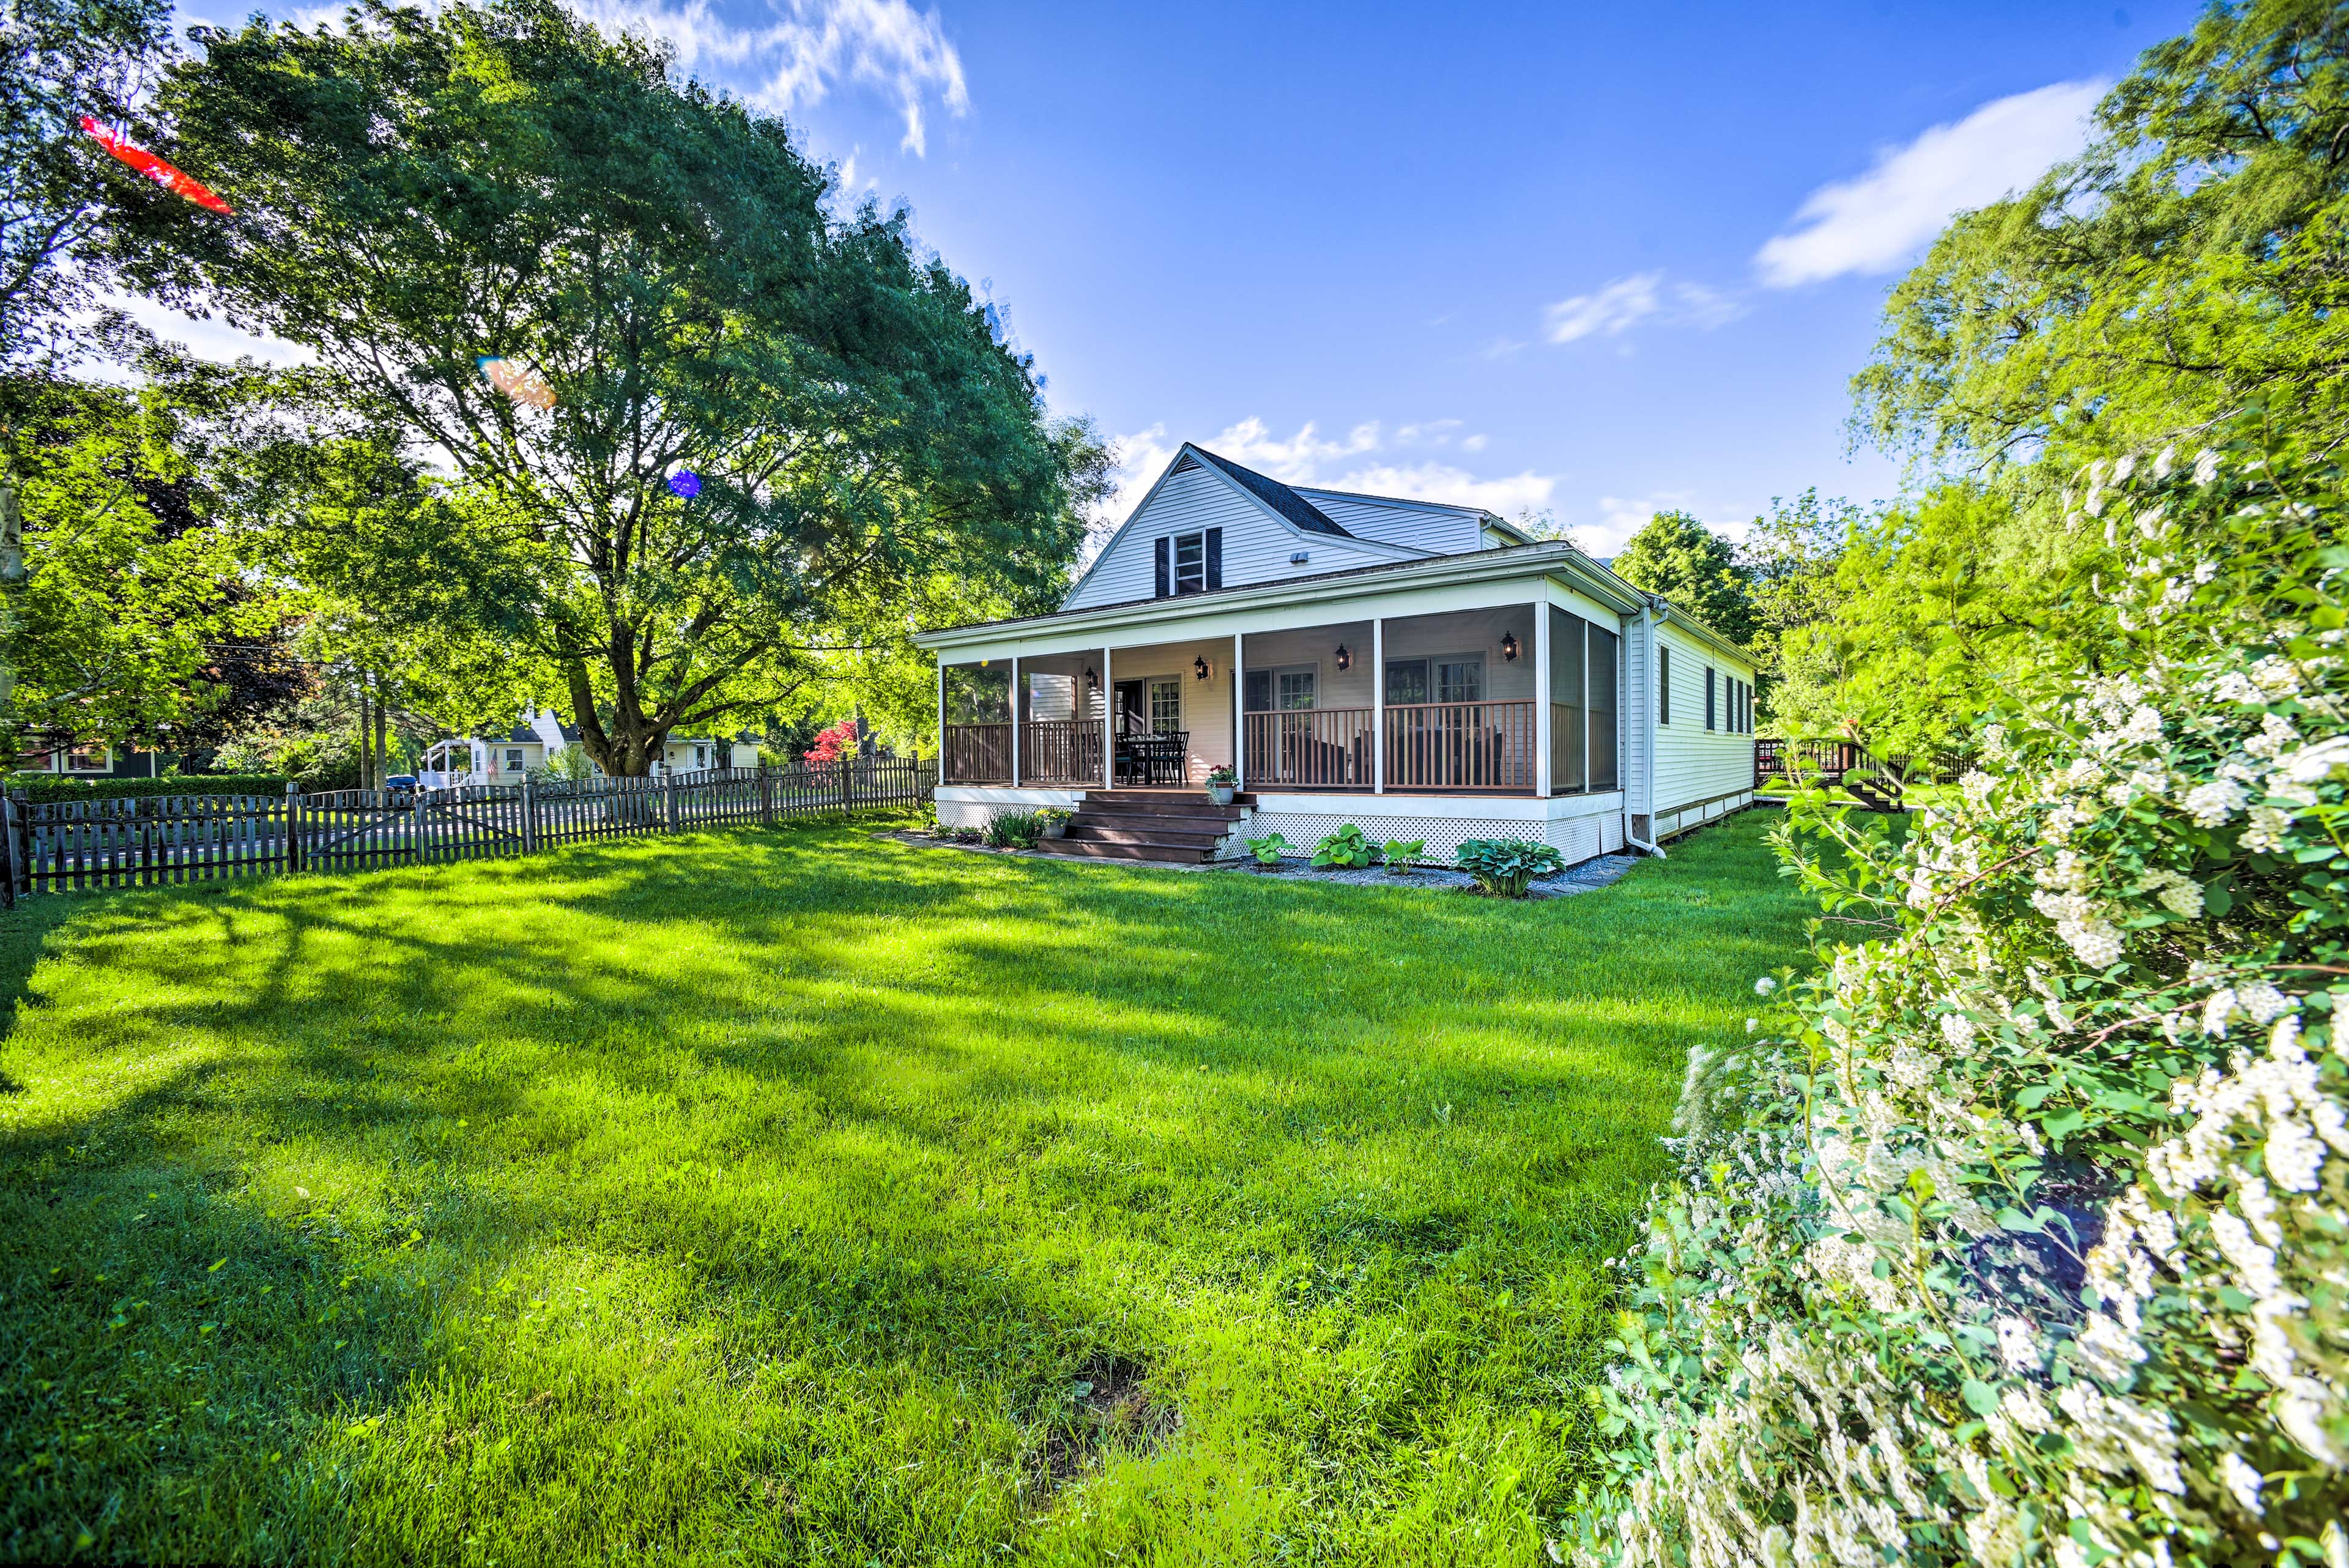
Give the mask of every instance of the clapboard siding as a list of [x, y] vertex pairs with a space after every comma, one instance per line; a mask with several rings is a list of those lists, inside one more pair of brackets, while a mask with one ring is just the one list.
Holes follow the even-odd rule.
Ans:
[[[1656, 727], [1654, 805], [1660, 815], [1687, 804], [1752, 787], [1754, 776], [1754, 736], [1720, 728], [1705, 730], [1705, 667], [1716, 670], [1716, 682], [1729, 676], [1751, 683], [1754, 673], [1750, 663], [1735, 661], [1668, 620], [1657, 628], [1658, 640], [1670, 653], [1671, 721]], [[1716, 725], [1726, 726], [1728, 710], [1716, 684]]]
[[1373, 500], [1303, 487], [1293, 488], [1337, 524], [1358, 537], [1441, 554], [1466, 553], [1484, 547], [1482, 520], [1478, 514], [1443, 507], [1420, 507], [1382, 500]]
[[[1276, 519], [1228, 481], [1202, 465], [1172, 474], [1110, 543], [1100, 560], [1063, 602], [1062, 610], [1077, 610], [1151, 598], [1156, 594], [1154, 543], [1159, 537], [1217, 527], [1223, 529], [1223, 587], [1230, 587], [1393, 562], [1392, 551], [1367, 549], [1327, 534], [1300, 535]], [[1307, 563], [1293, 565], [1289, 556], [1300, 550], [1309, 553]]]

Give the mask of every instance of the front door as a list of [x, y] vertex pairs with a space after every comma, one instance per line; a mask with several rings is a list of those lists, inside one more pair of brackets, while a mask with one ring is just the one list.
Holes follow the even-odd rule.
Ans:
[[1120, 736], [1148, 733], [1150, 729], [1145, 696], [1145, 682], [1139, 680], [1121, 680], [1114, 682], [1115, 711], [1114, 732]]

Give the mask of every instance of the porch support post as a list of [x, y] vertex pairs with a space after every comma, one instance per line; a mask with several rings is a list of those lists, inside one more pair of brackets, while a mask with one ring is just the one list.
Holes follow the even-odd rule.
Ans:
[[1236, 632], [1233, 637], [1233, 651], [1231, 666], [1233, 711], [1233, 768], [1236, 789], [1246, 789], [1246, 756], [1243, 659], [1244, 655], [1244, 635]]
[[1547, 800], [1552, 794], [1552, 698], [1550, 687], [1551, 668], [1549, 653], [1549, 640], [1552, 618], [1546, 587], [1534, 607], [1536, 619], [1533, 640], [1536, 680], [1535, 772], [1536, 794]]
[[948, 748], [948, 739], [946, 722], [946, 661], [942, 652], [938, 655], [937, 674], [937, 696], [936, 702], [938, 724], [937, 782], [941, 786], [947, 783], [947, 759]]
[[1008, 707], [1010, 722], [1010, 782], [1013, 788], [1019, 787], [1021, 780], [1021, 708], [1020, 669], [1019, 657], [1015, 655], [1010, 661], [1010, 668]]
[[1112, 679], [1111, 649], [1105, 645], [1102, 651], [1102, 680], [1101, 689], [1103, 732], [1103, 768], [1102, 787], [1105, 791], [1114, 789], [1114, 689]]
[[1385, 762], [1387, 743], [1384, 699], [1383, 618], [1374, 618], [1371, 656], [1373, 693], [1373, 794], [1385, 793]]

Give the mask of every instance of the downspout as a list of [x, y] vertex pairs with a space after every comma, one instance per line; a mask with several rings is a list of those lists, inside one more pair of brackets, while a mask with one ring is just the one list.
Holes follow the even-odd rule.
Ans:
[[[1658, 667], [1653, 597], [1643, 593], [1640, 618], [1641, 651], [1646, 679], [1651, 687], [1644, 703], [1641, 722], [1646, 738], [1640, 780], [1642, 811], [1653, 833], [1653, 782], [1656, 766], [1658, 695], [1652, 685]], [[1661, 845], [1632, 836], [1626, 822], [1626, 845], [1659, 858], [1667, 858]]]

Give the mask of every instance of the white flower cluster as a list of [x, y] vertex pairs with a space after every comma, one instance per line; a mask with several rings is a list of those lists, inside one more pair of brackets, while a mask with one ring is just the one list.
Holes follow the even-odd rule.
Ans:
[[1620, 1427], [1605, 1500], [1581, 1516], [1584, 1563], [1630, 1565], [2017, 1563], [2195, 1568], [2261, 1561], [2349, 1560], [2349, 898], [2310, 896], [2349, 833], [2349, 671], [2297, 621], [2223, 596], [2275, 566], [2258, 553], [2323, 514], [2292, 511], [2267, 490], [2258, 463], [2168, 452], [2092, 468], [2081, 510], [2115, 515], [2132, 624], [2200, 628], [2182, 647], [2242, 649], [2081, 680], [2071, 701], [1992, 727], [1952, 806], [1921, 814], [1898, 848], [1879, 849], [1824, 816], [1808, 822], [1874, 876], [1891, 937], [1822, 950], [1820, 973], [1764, 995], [1777, 1014], [1738, 1043], [1744, 1060], [1781, 1064], [1748, 1091], [1749, 1124], [1687, 1142], [1681, 1179], [1659, 1191], [1638, 1265], [1646, 1280], [1604, 1399]]

